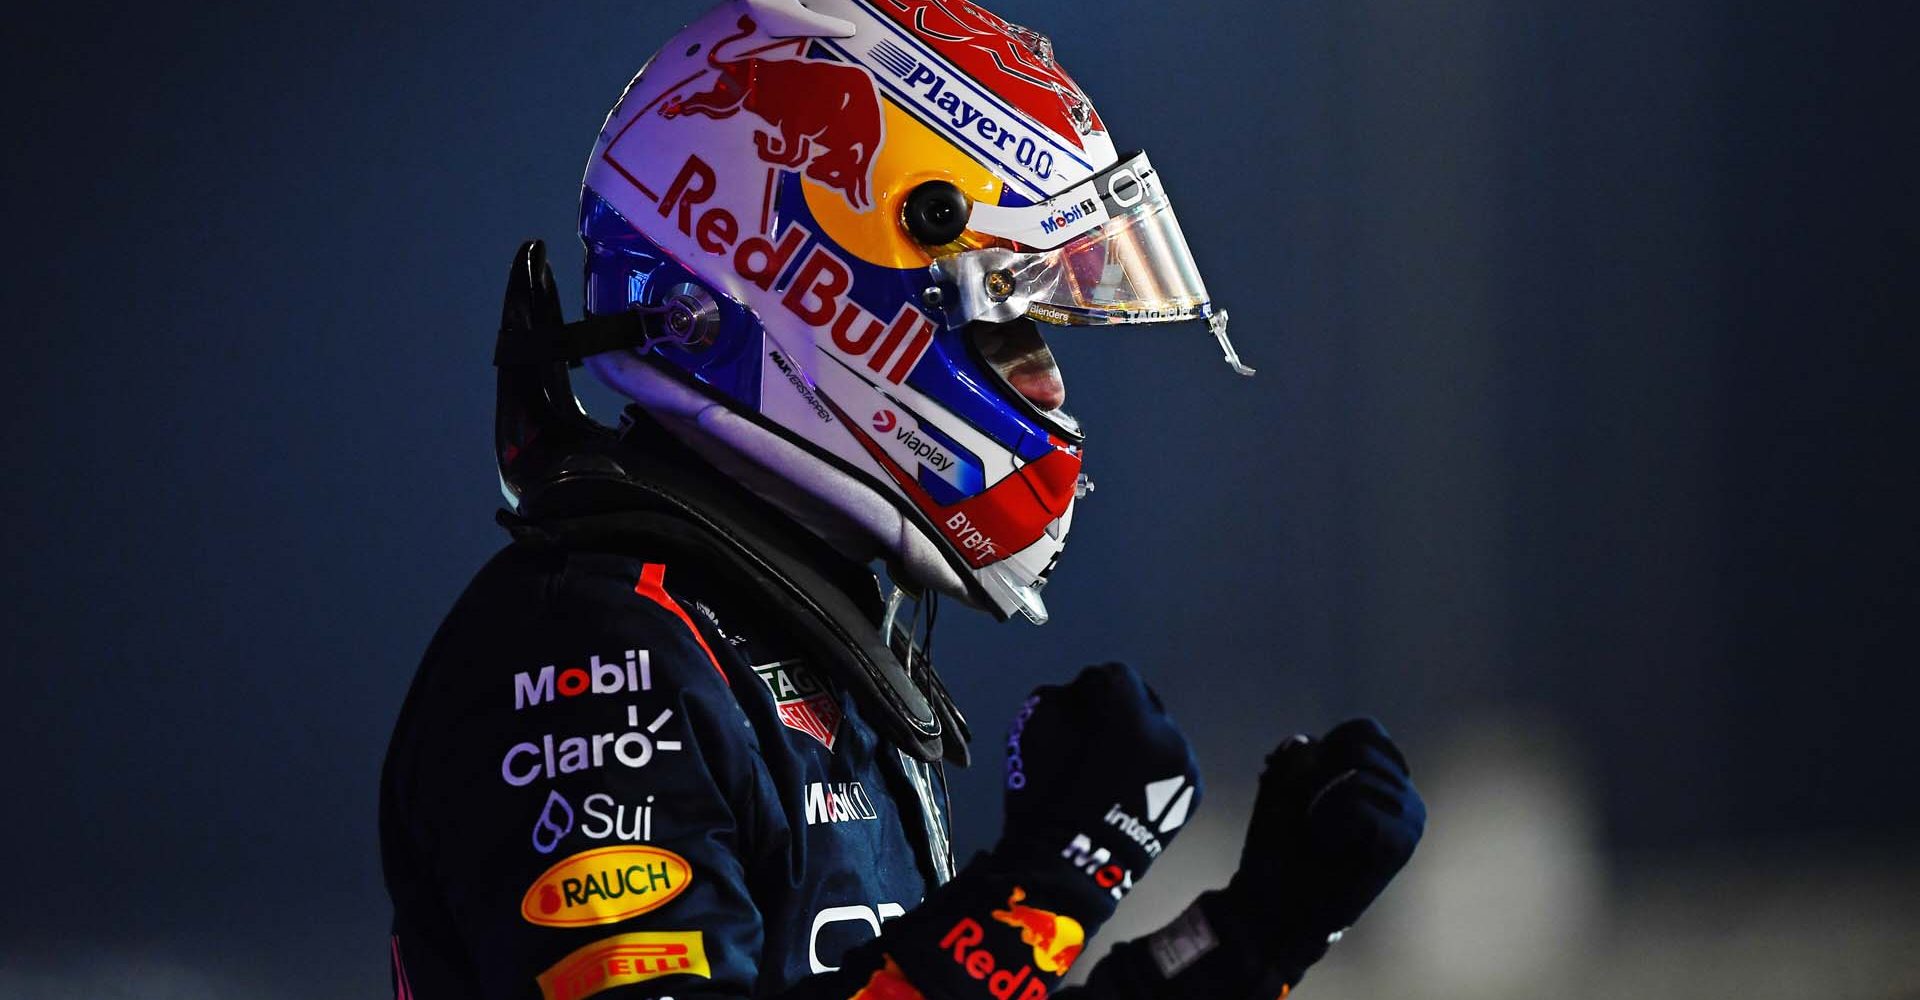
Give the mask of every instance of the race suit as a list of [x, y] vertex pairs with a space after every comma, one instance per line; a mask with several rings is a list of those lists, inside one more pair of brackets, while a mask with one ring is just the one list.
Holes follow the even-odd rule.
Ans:
[[[615, 516], [591, 532], [551, 532], [520, 522], [517, 539], [489, 561], [450, 612], [424, 657], [401, 712], [383, 773], [381, 825], [384, 871], [394, 910], [390, 958], [396, 998], [827, 997], [1031, 1000], [1073, 992], [1085, 997], [1185, 996], [1134, 946], [1121, 946], [1078, 991], [1053, 988], [1083, 944], [1049, 908], [1049, 886], [979, 860], [955, 877], [948, 845], [944, 772], [902, 753], [872, 721], [873, 707], [806, 654], [791, 622], [744, 597], [736, 582], [676, 544], [703, 527], [657, 516], [638, 526]], [[829, 573], [878, 624], [879, 590], [867, 569], [846, 562]]]

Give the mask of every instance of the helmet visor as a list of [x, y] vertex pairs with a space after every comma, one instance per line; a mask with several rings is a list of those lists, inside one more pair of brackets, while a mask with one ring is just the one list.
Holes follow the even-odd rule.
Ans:
[[1013, 208], [975, 204], [969, 219], [971, 230], [1010, 241], [1020, 249], [988, 248], [939, 258], [933, 267], [936, 280], [951, 287], [955, 300], [947, 309], [949, 322], [956, 326], [979, 319], [1005, 321], [1025, 315], [1062, 326], [1186, 321], [1212, 315], [1211, 301], [1159, 178], [1143, 152], [1125, 159], [1080, 186], [1039, 205]]

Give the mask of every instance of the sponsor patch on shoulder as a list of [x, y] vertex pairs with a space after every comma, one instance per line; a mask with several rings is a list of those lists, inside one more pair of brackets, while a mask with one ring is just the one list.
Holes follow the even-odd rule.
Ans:
[[521, 917], [531, 924], [554, 927], [589, 926], [616, 922], [663, 907], [687, 888], [692, 875], [689, 863], [676, 853], [648, 846], [623, 846], [597, 849], [575, 854], [554, 865], [535, 880], [522, 898]]
[[544, 1000], [581, 1000], [607, 990], [678, 974], [712, 978], [701, 932], [696, 931], [632, 932], [610, 937], [575, 950], [536, 978]]
[[830, 751], [834, 749], [842, 713], [836, 694], [802, 660], [787, 660], [754, 667], [755, 671], [768, 687], [784, 725], [813, 737]]

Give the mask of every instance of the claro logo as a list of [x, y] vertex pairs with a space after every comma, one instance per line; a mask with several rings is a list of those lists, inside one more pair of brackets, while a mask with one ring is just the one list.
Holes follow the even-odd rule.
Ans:
[[691, 868], [684, 858], [670, 851], [646, 846], [621, 846], [593, 850], [574, 855], [554, 865], [534, 881], [523, 897], [520, 914], [528, 923], [553, 927], [578, 927], [612, 923], [655, 910], [674, 899], [691, 883]]

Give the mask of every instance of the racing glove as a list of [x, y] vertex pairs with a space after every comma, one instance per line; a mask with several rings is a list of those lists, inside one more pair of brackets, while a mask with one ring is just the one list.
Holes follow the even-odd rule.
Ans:
[[1342, 722], [1318, 742], [1301, 735], [1288, 739], [1268, 757], [1238, 870], [1225, 889], [1205, 893], [1175, 921], [1146, 939], [1121, 945], [1091, 975], [1084, 996], [1132, 998], [1201, 996], [1266, 1000], [1285, 996], [1340, 935], [1355, 922], [1409, 859], [1424, 830], [1426, 812], [1401, 753], [1383, 728], [1371, 718]]
[[872, 995], [884, 997], [883, 985], [898, 976], [927, 997], [997, 997], [1003, 1000], [1036, 1000], [1050, 994], [1089, 939], [1190, 818], [1202, 795], [1194, 752], [1157, 697], [1129, 667], [1111, 664], [1089, 668], [1067, 685], [1038, 687], [1024, 703], [1008, 731], [1003, 834], [992, 850], [977, 856], [957, 877], [892, 926], [878, 943], [887, 952]]

